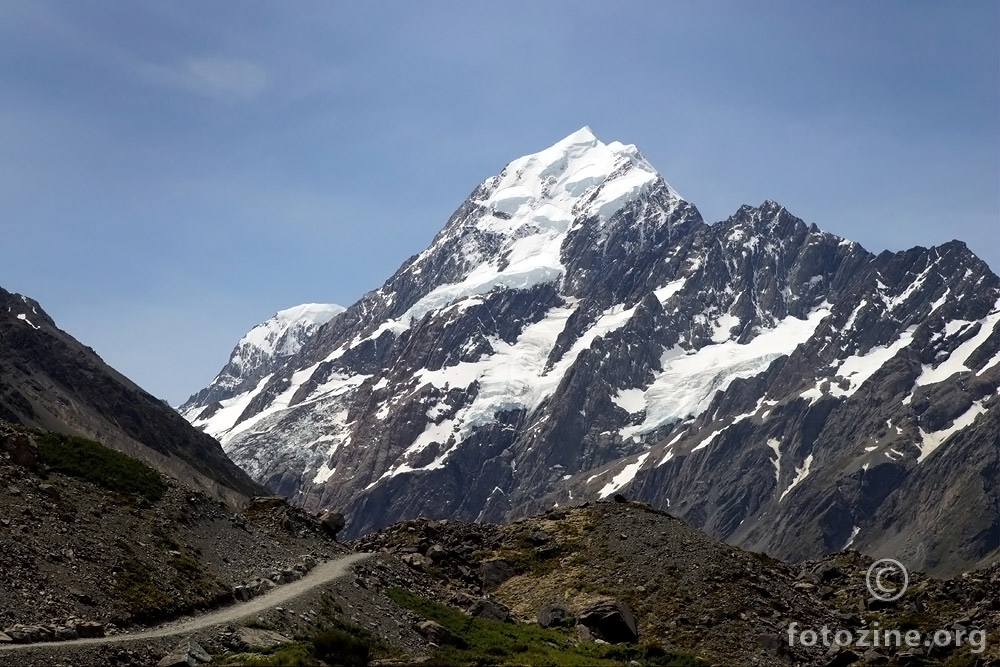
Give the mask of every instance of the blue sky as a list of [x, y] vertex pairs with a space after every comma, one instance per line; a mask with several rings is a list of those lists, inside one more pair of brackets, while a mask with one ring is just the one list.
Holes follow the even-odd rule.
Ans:
[[139, 2], [4, 0], [0, 10], [0, 287], [34, 296], [63, 327], [149, 391], [176, 404], [211, 380], [242, 333], [277, 310], [307, 301], [351, 303], [423, 248], [474, 186], [519, 155], [539, 150], [586, 124], [603, 140], [635, 143], [668, 181], [711, 221], [722, 220], [743, 204], [774, 198], [804, 219], [877, 251], [963, 239], [996, 271], [1000, 265], [1000, 2], [490, 2]]

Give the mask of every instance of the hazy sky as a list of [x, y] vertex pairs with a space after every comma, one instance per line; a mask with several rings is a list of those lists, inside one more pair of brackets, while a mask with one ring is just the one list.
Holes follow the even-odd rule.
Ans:
[[711, 221], [722, 220], [743, 204], [775, 198], [800, 217], [876, 251], [962, 239], [995, 269], [1000, 268], [1000, 3], [994, 2], [568, 2], [159, 2], [4, 0], [0, 8], [0, 286], [37, 298], [57, 323], [151, 392], [176, 404], [211, 380], [242, 333], [277, 310], [307, 301], [351, 303], [423, 248], [472, 189], [517, 156], [542, 149], [586, 124], [603, 140], [635, 143], [673, 186]]

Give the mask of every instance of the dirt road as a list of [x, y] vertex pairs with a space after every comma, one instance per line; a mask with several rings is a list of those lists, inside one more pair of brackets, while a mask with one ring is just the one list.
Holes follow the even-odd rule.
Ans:
[[91, 645], [103, 645], [124, 642], [137, 641], [190, 634], [215, 626], [233, 623], [284, 603], [346, 574], [354, 564], [372, 555], [370, 554], [351, 554], [341, 558], [321, 563], [301, 579], [278, 587], [266, 594], [244, 603], [236, 604], [189, 620], [172, 622], [156, 628], [129, 634], [122, 634], [99, 638], [80, 639], [60, 642], [0, 645], [0, 653], [47, 646], [68, 648]]

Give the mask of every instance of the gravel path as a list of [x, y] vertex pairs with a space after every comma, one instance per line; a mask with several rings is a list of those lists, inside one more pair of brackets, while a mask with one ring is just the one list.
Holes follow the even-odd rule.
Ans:
[[233, 623], [279, 605], [348, 573], [354, 564], [372, 555], [360, 553], [347, 555], [341, 558], [324, 562], [318, 565], [301, 579], [278, 587], [263, 595], [247, 602], [234, 605], [188, 620], [171, 622], [159, 627], [134, 633], [114, 635], [106, 637], [31, 644], [14, 644], [0, 645], [0, 652], [43, 647], [63, 647], [68, 648], [91, 645], [104, 645], [125, 642], [147, 640], [194, 633], [211, 627]]

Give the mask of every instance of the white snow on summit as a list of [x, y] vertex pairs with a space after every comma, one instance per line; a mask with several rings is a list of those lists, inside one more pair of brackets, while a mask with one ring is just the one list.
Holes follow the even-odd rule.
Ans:
[[[322, 326], [344, 311], [344, 307], [334, 304], [307, 303], [280, 311], [270, 318], [254, 327], [241, 338], [234, 349], [226, 366], [209, 386], [222, 389], [230, 389], [238, 386], [276, 361], [296, 354], [313, 334]], [[266, 375], [257, 382], [256, 387], [220, 402], [222, 407], [210, 418], [198, 418], [205, 406], [197, 403], [182, 408], [182, 415], [196, 426], [217, 437], [221, 432], [230, 428], [256, 394], [263, 388], [270, 375]]]
[[[278, 357], [289, 356], [298, 352], [307, 336], [345, 310], [344, 307], [334, 304], [307, 303], [280, 311], [264, 322], [251, 329], [237, 344], [237, 351], [247, 348], [257, 350], [268, 357]], [[244, 361], [242, 357], [234, 357], [230, 362], [237, 363]]]
[[471, 242], [465, 245], [464, 251], [470, 270], [462, 281], [439, 286], [418, 301], [398, 320], [386, 323], [373, 336], [387, 329], [399, 334], [427, 313], [467, 297], [484, 294], [498, 287], [522, 289], [558, 280], [565, 272], [559, 251], [570, 230], [592, 216], [605, 221], [659, 181], [679, 205], [683, 201], [633, 145], [616, 142], [605, 144], [597, 139], [589, 127], [584, 127], [543, 151], [514, 160], [498, 175], [485, 181], [479, 191], [486, 195], [475, 201], [486, 212], [463, 226], [443, 235], [436, 243], [419, 255], [413, 266], [414, 273], [419, 273], [422, 261], [436, 253], [440, 244], [456, 235], [466, 235], [471, 227], [501, 241], [500, 249], [488, 251]]

